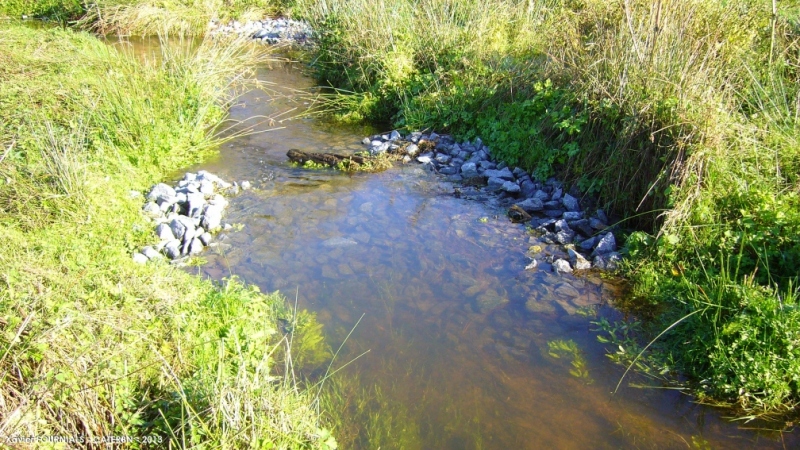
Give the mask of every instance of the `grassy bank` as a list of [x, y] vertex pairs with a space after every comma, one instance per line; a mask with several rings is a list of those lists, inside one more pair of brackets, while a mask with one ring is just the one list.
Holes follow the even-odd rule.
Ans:
[[292, 12], [310, 20], [321, 37], [313, 62], [320, 79], [342, 90], [340, 117], [346, 120], [392, 120], [398, 127], [446, 129], [461, 138], [481, 137], [498, 157], [542, 177], [557, 176], [629, 220], [625, 223], [643, 230], [627, 239], [633, 292], [629, 306], [649, 319], [638, 339], [624, 341], [629, 362], [649, 339], [672, 325], [643, 356], [657, 372], [689, 374], [693, 390], [704, 399], [739, 406], [752, 415], [791, 410], [800, 397], [800, 311], [797, 304], [797, 269], [800, 256], [798, 193], [800, 102], [800, 29], [798, 3], [745, 0], [722, 2], [688, 1], [572, 1], [296, 0]]
[[503, 161], [526, 168], [541, 178], [556, 176], [591, 197], [641, 231], [626, 239], [632, 292], [627, 307], [647, 319], [635, 338], [609, 324], [610, 340], [623, 345], [620, 361], [633, 361], [653, 336], [659, 338], [638, 357], [654, 373], [689, 374], [691, 390], [704, 400], [740, 407], [746, 416], [791, 411], [800, 399], [800, 311], [797, 304], [797, 266], [800, 261], [800, 181], [797, 174], [800, 167], [800, 4], [759, 0], [704, 1], [500, 0], [296, 0], [288, 2], [137, 2], [105, 0], [89, 11], [88, 21], [99, 29], [127, 32], [200, 32], [211, 15], [246, 17], [249, 7], [284, 9], [311, 22], [320, 37], [313, 63], [320, 79], [342, 90], [336, 103], [342, 120], [387, 120], [407, 129], [436, 128], [469, 140], [479, 135]]
[[312, 367], [326, 357], [314, 316], [293, 312], [278, 294], [264, 294], [233, 280], [218, 286], [165, 264], [133, 264], [130, 253], [153, 240], [152, 227], [141, 215], [142, 198], [129, 195], [132, 189], [143, 191], [166, 174], [200, 159], [215, 147], [211, 131], [223, 118], [237, 80], [260, 56], [243, 46], [206, 42], [194, 49], [167, 46], [157, 63], [144, 64], [115, 51], [90, 35], [56, 29], [38, 30], [0, 24], [0, 237], [0, 377], [0, 436], [150, 436], [152, 448], [198, 446], [205, 448], [325, 448], [334, 443], [320, 426], [313, 395], [296, 384], [293, 363]]

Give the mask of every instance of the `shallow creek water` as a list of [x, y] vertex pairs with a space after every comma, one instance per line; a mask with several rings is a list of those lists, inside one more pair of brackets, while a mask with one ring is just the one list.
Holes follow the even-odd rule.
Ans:
[[[334, 365], [338, 366], [369, 349], [368, 353], [340, 372], [341, 377], [356, 377], [364, 392], [381, 393], [374, 405], [413, 436], [413, 441], [383, 441], [384, 447], [431, 448], [701, 448], [705, 441], [714, 448], [781, 448], [798, 438], [726, 422], [717, 411], [691, 403], [691, 398], [667, 389], [631, 387], [658, 383], [629, 374], [616, 394], [612, 393], [624, 369], [610, 362], [592, 330], [596, 315], [613, 317], [614, 286], [595, 274], [583, 276], [559, 275], [547, 271], [525, 270], [531, 237], [522, 225], [513, 224], [491, 203], [453, 197], [454, 186], [414, 165], [398, 166], [383, 173], [351, 175], [290, 167], [286, 157], [287, 150], [351, 152], [362, 149], [360, 139], [376, 130], [337, 127], [309, 118], [263, 123], [255, 128], [275, 130], [237, 138], [223, 145], [217, 158], [189, 170], [206, 169], [229, 181], [250, 180], [255, 188], [232, 199], [226, 220], [244, 227], [220, 235], [221, 246], [202, 255], [209, 263], [193, 270], [214, 279], [235, 275], [268, 291], [279, 290], [318, 316], [334, 349], [364, 314]], [[255, 90], [243, 96], [230, 113], [233, 120], [294, 114], [305, 107], [303, 101]], [[280, 94], [314, 85], [295, 66], [280, 64], [257, 75]], [[548, 344], [555, 341], [574, 342], [580, 350], [577, 364], [566, 352], [554, 357]]]

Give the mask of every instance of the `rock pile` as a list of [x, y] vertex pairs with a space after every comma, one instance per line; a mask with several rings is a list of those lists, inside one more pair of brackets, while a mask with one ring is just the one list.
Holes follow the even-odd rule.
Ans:
[[160, 183], [153, 187], [146, 197], [143, 213], [156, 223], [155, 232], [160, 242], [153, 246], [146, 246], [132, 256], [135, 261], [141, 263], [162, 258], [162, 254], [171, 260], [176, 260], [189, 255], [194, 255], [203, 251], [204, 247], [210, 244], [216, 231], [231, 228], [230, 224], [223, 224], [222, 217], [228, 202], [221, 192], [232, 195], [249, 188], [251, 183], [245, 181], [240, 184], [236, 183], [231, 184], [208, 172], [201, 170], [196, 174], [188, 172], [175, 188], [167, 184]]
[[273, 45], [284, 43], [288, 43], [302, 45], [309, 45], [313, 36], [313, 31], [307, 23], [284, 18], [280, 18], [274, 19], [266, 18], [262, 20], [242, 22], [236, 21], [230, 21], [226, 25], [217, 20], [210, 21], [208, 27], [211, 35], [215, 34], [248, 36], [255, 40]]
[[407, 163], [415, 161], [423, 165], [427, 170], [447, 176], [449, 181], [462, 183], [469, 186], [480, 186], [481, 190], [489, 192], [500, 198], [503, 205], [512, 207], [510, 214], [514, 219], [530, 221], [530, 225], [540, 233], [540, 240], [547, 244], [557, 244], [566, 249], [570, 259], [556, 259], [552, 265], [554, 271], [561, 272], [591, 269], [614, 270], [621, 258], [617, 250], [615, 237], [608, 224], [608, 219], [604, 211], [598, 209], [594, 213], [582, 208], [576, 192], [565, 192], [561, 183], [553, 179], [543, 181], [534, 179], [524, 169], [508, 167], [504, 162], [494, 162], [488, 147], [478, 138], [471, 142], [456, 143], [451, 136], [417, 132], [404, 136], [397, 131], [391, 133], [364, 138], [362, 142], [373, 155], [388, 152], [405, 154], [403, 161]]

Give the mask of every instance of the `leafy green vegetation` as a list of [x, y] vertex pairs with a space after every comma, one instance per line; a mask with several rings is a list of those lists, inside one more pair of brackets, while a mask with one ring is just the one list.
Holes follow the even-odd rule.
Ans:
[[321, 424], [313, 396], [297, 384], [299, 366], [314, 369], [331, 355], [322, 342], [321, 328], [312, 315], [290, 309], [278, 293], [264, 294], [233, 279], [218, 285], [159, 262], [137, 265], [130, 259], [133, 251], [153, 241], [152, 226], [141, 214], [142, 196], [131, 196], [132, 189], [142, 192], [174, 169], [201, 159], [218, 144], [211, 131], [225, 116], [226, 107], [240, 87], [236, 83], [264, 55], [249, 46], [207, 41], [193, 48], [166, 45], [158, 62], [140, 63], [131, 55], [122, 54], [89, 35], [58, 29], [37, 30], [8, 24], [0, 26], [0, 208], [0, 374], [1, 423], [5, 435], [113, 436], [147, 436], [156, 447], [335, 448], [335, 442]]
[[82, 0], [4, 0], [0, 5], [0, 18], [6, 15], [10, 17], [19, 18], [23, 16], [47, 18], [63, 22], [78, 16], [84, 11]]
[[559, 339], [548, 342], [548, 355], [556, 359], [564, 359], [569, 360], [570, 364], [569, 374], [577, 378], [583, 379], [588, 383], [593, 383], [586, 366], [587, 364], [576, 342], [572, 340], [563, 340]]
[[800, 212], [798, 207], [800, 158], [800, 8], [795, 2], [736, 0], [721, 2], [663, 0], [653, 1], [552, 0], [540, 2], [505, 0], [473, 1], [421, 0], [296, 0], [292, 12], [308, 19], [319, 34], [319, 46], [312, 61], [320, 79], [339, 89], [340, 118], [390, 120], [398, 127], [450, 131], [463, 140], [480, 136], [499, 158], [544, 177], [555, 175], [595, 198], [638, 230], [627, 242], [632, 293], [628, 306], [646, 320], [625, 348], [637, 355], [653, 337], [658, 337], [636, 364], [650, 363], [656, 373], [690, 375], [692, 389], [705, 400], [740, 406], [748, 416], [787, 411], [800, 399], [797, 306]]

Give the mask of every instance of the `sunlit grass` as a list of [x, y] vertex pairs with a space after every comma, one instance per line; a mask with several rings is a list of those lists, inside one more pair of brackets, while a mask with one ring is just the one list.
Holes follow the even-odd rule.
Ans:
[[[320, 424], [313, 397], [301, 387], [298, 367], [319, 365], [329, 355], [314, 317], [289, 308], [279, 294], [264, 294], [233, 279], [219, 286], [162, 263], [134, 264], [130, 254], [153, 240], [152, 225], [141, 215], [141, 193], [174, 169], [197, 161], [212, 152], [218, 142], [213, 131], [225, 117], [227, 106], [248, 83], [247, 73], [266, 55], [234, 42], [204, 42], [198, 46], [165, 44], [158, 61], [139, 62], [86, 34], [56, 29], [37, 30], [13, 25], [0, 25], [0, 107], [4, 111], [0, 129], [0, 284], [0, 387], [0, 434], [31, 436], [152, 436], [154, 446], [245, 447], [270, 444], [278, 448], [329, 448], [334, 442]], [[291, 324], [286, 333], [279, 324]]]

